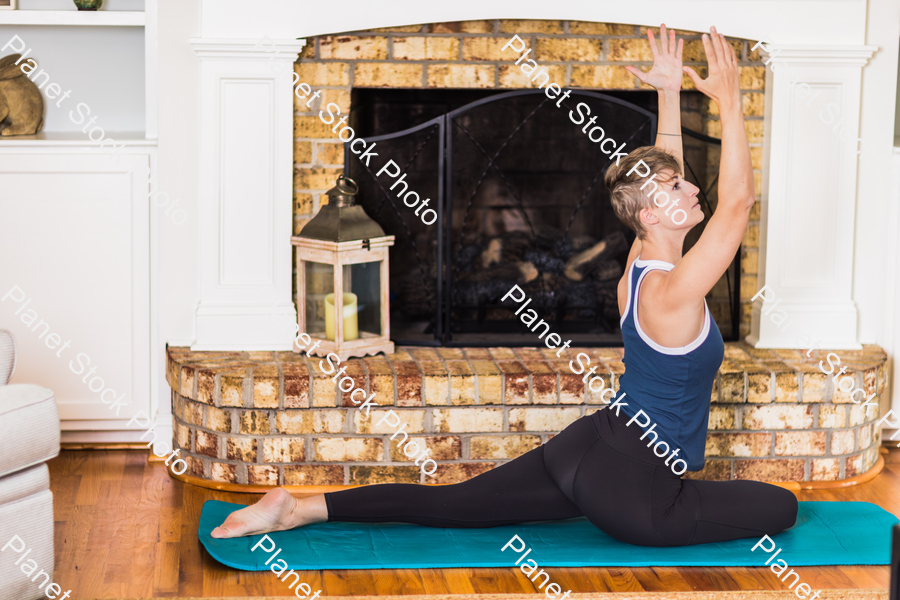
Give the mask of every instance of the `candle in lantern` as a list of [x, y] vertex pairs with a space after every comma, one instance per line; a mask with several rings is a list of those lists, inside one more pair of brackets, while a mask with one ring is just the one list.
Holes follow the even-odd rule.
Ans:
[[[343, 293], [343, 340], [346, 341], [358, 339], [357, 302], [357, 296], [352, 293]], [[325, 296], [325, 314], [326, 338], [330, 340], [336, 340], [335, 327], [335, 318], [334, 293]]]

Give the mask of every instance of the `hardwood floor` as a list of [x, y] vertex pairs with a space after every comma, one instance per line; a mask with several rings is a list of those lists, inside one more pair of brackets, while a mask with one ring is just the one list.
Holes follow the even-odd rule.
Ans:
[[[296, 597], [272, 572], [245, 572], [225, 567], [211, 558], [200, 545], [196, 533], [203, 501], [214, 499], [249, 504], [256, 500], [254, 495], [217, 492], [183, 484], [169, 478], [162, 463], [148, 463], [146, 451], [69, 451], [49, 463], [54, 498], [56, 567], [54, 580], [72, 591], [73, 599], [128, 598], [270, 596]], [[314, 571], [301, 573], [301, 579], [326, 595], [446, 594], [539, 592], [534, 585], [517, 567], [465, 569], [415, 569], [364, 571]], [[651, 568], [548, 568], [552, 581], [573, 592], [624, 591], [782, 590], [786, 588], [768, 568], [655, 567]], [[884, 472], [869, 483], [847, 489], [801, 492], [800, 500], [852, 500], [872, 502], [895, 514], [900, 514], [900, 452], [890, 452]], [[888, 566], [796, 567], [802, 581], [817, 589], [888, 588]]]

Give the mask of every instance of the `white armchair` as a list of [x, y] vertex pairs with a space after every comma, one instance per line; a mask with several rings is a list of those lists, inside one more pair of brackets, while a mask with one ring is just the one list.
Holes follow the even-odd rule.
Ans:
[[[16, 367], [16, 346], [11, 332], [0, 329], [0, 548], [7, 547], [0, 554], [0, 600], [35, 600], [46, 597], [43, 577], [34, 581], [21, 569], [33, 559], [38, 566], [31, 576], [37, 576], [40, 569], [53, 575], [54, 559], [54, 529], [52, 493], [49, 488], [49, 471], [45, 462], [59, 454], [60, 434], [58, 411], [52, 391], [36, 385], [26, 384], [7, 385]], [[27, 558], [16, 565], [28, 550]]]

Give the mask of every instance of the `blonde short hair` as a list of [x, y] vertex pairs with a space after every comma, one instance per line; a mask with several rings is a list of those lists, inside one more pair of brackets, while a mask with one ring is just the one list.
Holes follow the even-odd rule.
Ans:
[[[657, 174], [656, 182], [665, 182], [657, 176], [663, 170], [670, 170], [681, 176], [681, 168], [673, 155], [654, 146], [644, 146], [636, 149], [627, 155], [619, 165], [612, 164], [605, 174], [605, 184], [610, 191], [612, 206], [617, 217], [642, 240], [646, 235], [646, 230], [640, 220], [640, 211], [645, 208], [650, 208], [650, 197], [640, 189], [653, 175]], [[646, 176], [641, 176], [641, 172], [646, 172]], [[653, 187], [648, 186], [648, 192]]]

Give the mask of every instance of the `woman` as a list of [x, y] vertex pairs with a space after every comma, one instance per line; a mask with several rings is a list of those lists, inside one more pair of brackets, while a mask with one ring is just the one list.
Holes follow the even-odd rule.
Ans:
[[[639, 80], [656, 88], [659, 96], [659, 131], [655, 146], [637, 149], [607, 171], [606, 180], [617, 216], [637, 234], [618, 291], [626, 365], [617, 402], [573, 423], [546, 444], [471, 480], [450, 486], [383, 484], [297, 499], [282, 489], [270, 491], [259, 503], [234, 513], [211, 536], [232, 537], [282, 530], [322, 521], [403, 522], [436, 527], [486, 527], [586, 516], [594, 525], [620, 541], [646, 546], [680, 546], [775, 534], [795, 524], [798, 505], [792, 492], [762, 482], [686, 480], [675, 474], [671, 456], [657, 456], [651, 447], [658, 436], [694, 471], [703, 467], [711, 388], [724, 354], [724, 343], [703, 299], [730, 264], [743, 236], [755, 198], [750, 154], [743, 123], [737, 61], [733, 49], [714, 28], [702, 38], [710, 70], [707, 80], [682, 64], [682, 42], [662, 24], [659, 50], [651, 30], [647, 32], [655, 63], [648, 74], [626, 66]], [[703, 220], [695, 186], [683, 179], [679, 94], [683, 69], [698, 89], [717, 103], [723, 128], [718, 207], [695, 246], [682, 257], [683, 242], [688, 231]], [[640, 410], [650, 419], [633, 420]], [[645, 420], [653, 431], [640, 431]]]

